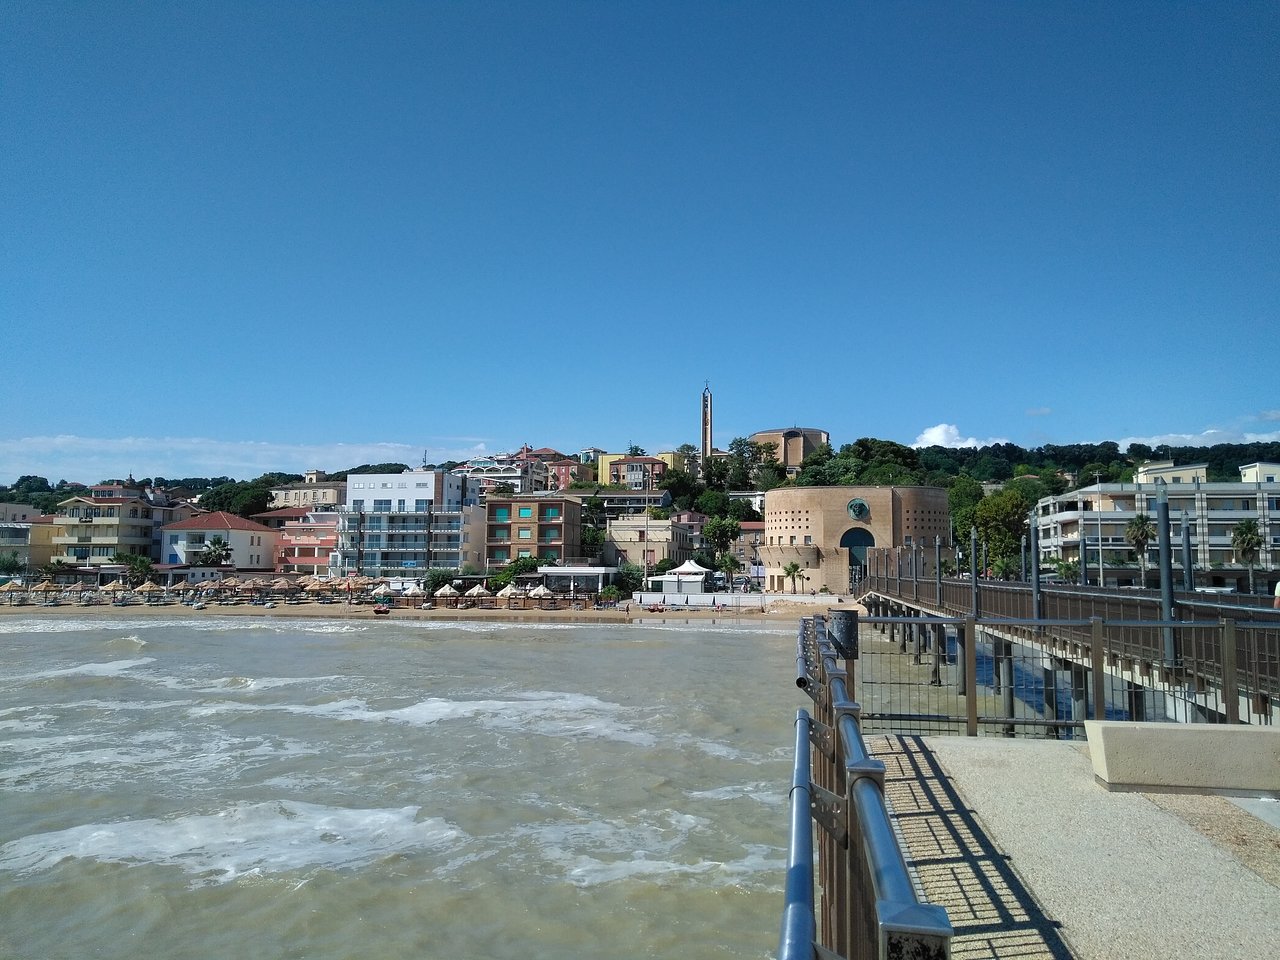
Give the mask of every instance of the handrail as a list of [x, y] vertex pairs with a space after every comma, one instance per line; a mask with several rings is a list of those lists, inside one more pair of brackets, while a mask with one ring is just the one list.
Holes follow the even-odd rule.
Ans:
[[[791, 792], [791, 830], [786, 891], [778, 960], [812, 960], [815, 955], [886, 960], [896, 956], [949, 957], [952, 928], [943, 908], [920, 901], [895, 831], [883, 791], [884, 765], [868, 752], [860, 728], [861, 707], [850, 698], [848, 671], [839, 666], [840, 652], [827, 633], [823, 616], [802, 618], [797, 643], [797, 684], [815, 701], [816, 720], [801, 709], [797, 718], [796, 759]], [[812, 888], [815, 863], [813, 823], [819, 826], [816, 865], [821, 881], [822, 942], [819, 946]], [[845, 667], [851, 669], [854, 661], [846, 658]]]
[[790, 794], [790, 833], [782, 926], [777, 956], [778, 960], [813, 960], [816, 929], [814, 891], [814, 861], [813, 857], [810, 770], [810, 742], [811, 717], [802, 709], [797, 712], [793, 778]]

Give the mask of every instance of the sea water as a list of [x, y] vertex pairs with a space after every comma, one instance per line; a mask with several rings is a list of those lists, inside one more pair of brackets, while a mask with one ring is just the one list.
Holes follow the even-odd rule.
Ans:
[[734, 624], [531, 625], [234, 618], [90, 620], [4, 619], [0, 634], [0, 958], [376, 958], [769, 957], [776, 943], [785, 865], [793, 717], [800, 702], [793, 680], [794, 626]]

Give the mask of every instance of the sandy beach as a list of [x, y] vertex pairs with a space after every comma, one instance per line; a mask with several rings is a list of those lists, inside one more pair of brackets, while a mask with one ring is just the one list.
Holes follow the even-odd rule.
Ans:
[[140, 617], [289, 617], [366, 620], [423, 620], [568, 623], [612, 623], [651, 622], [656, 620], [714, 622], [788, 622], [805, 615], [826, 610], [807, 604], [776, 600], [762, 610], [754, 608], [738, 610], [731, 606], [716, 610], [683, 607], [652, 611], [636, 603], [620, 604], [615, 608], [595, 608], [542, 610], [535, 607], [508, 609], [502, 606], [462, 609], [440, 606], [425, 610], [410, 606], [397, 606], [385, 614], [375, 614], [372, 604], [322, 603], [308, 601], [297, 604], [279, 602], [273, 607], [242, 603], [226, 605], [211, 603], [200, 611], [176, 602], [155, 604], [135, 603], [119, 607], [109, 602], [86, 605], [64, 601], [56, 605], [0, 603], [0, 616], [63, 619], [85, 616], [100, 619], [105, 617], [134, 619]]

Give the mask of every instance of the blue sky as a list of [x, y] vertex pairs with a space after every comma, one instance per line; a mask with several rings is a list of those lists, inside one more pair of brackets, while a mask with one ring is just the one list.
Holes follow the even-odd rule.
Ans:
[[28, 473], [92, 482], [110, 475], [232, 475], [444, 458], [533, 446], [667, 449], [698, 440], [699, 392], [711, 382], [717, 442], [792, 423], [828, 429], [836, 446], [866, 435], [905, 442], [1042, 444], [1136, 439], [1210, 443], [1280, 436], [1280, 116], [1280, 6], [1275, 3], [803, 3], [468, 3], [7, 3], [0, 6], [0, 292], [5, 346], [0, 483]]

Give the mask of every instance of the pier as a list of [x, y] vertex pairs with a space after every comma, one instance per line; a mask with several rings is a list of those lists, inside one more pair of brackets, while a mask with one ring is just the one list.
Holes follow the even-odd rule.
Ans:
[[[1027, 585], [874, 575], [862, 583], [864, 612], [838, 609], [800, 621], [796, 679], [813, 706], [798, 712], [791, 810], [792, 845], [778, 960], [817, 957], [1106, 957], [1172, 954], [1228, 958], [1269, 953], [1280, 934], [1280, 804], [1259, 799], [1267, 791], [1193, 790], [1153, 783], [1109, 784], [1099, 779], [1095, 742], [1098, 721], [1165, 721], [1160, 728], [1255, 732], [1278, 743], [1280, 616], [1253, 603], [1207, 601], [1204, 595], [1179, 596], [1171, 612], [1155, 597], [1132, 591], [1034, 591]], [[812, 836], [813, 900], [805, 900], [803, 839]]]

